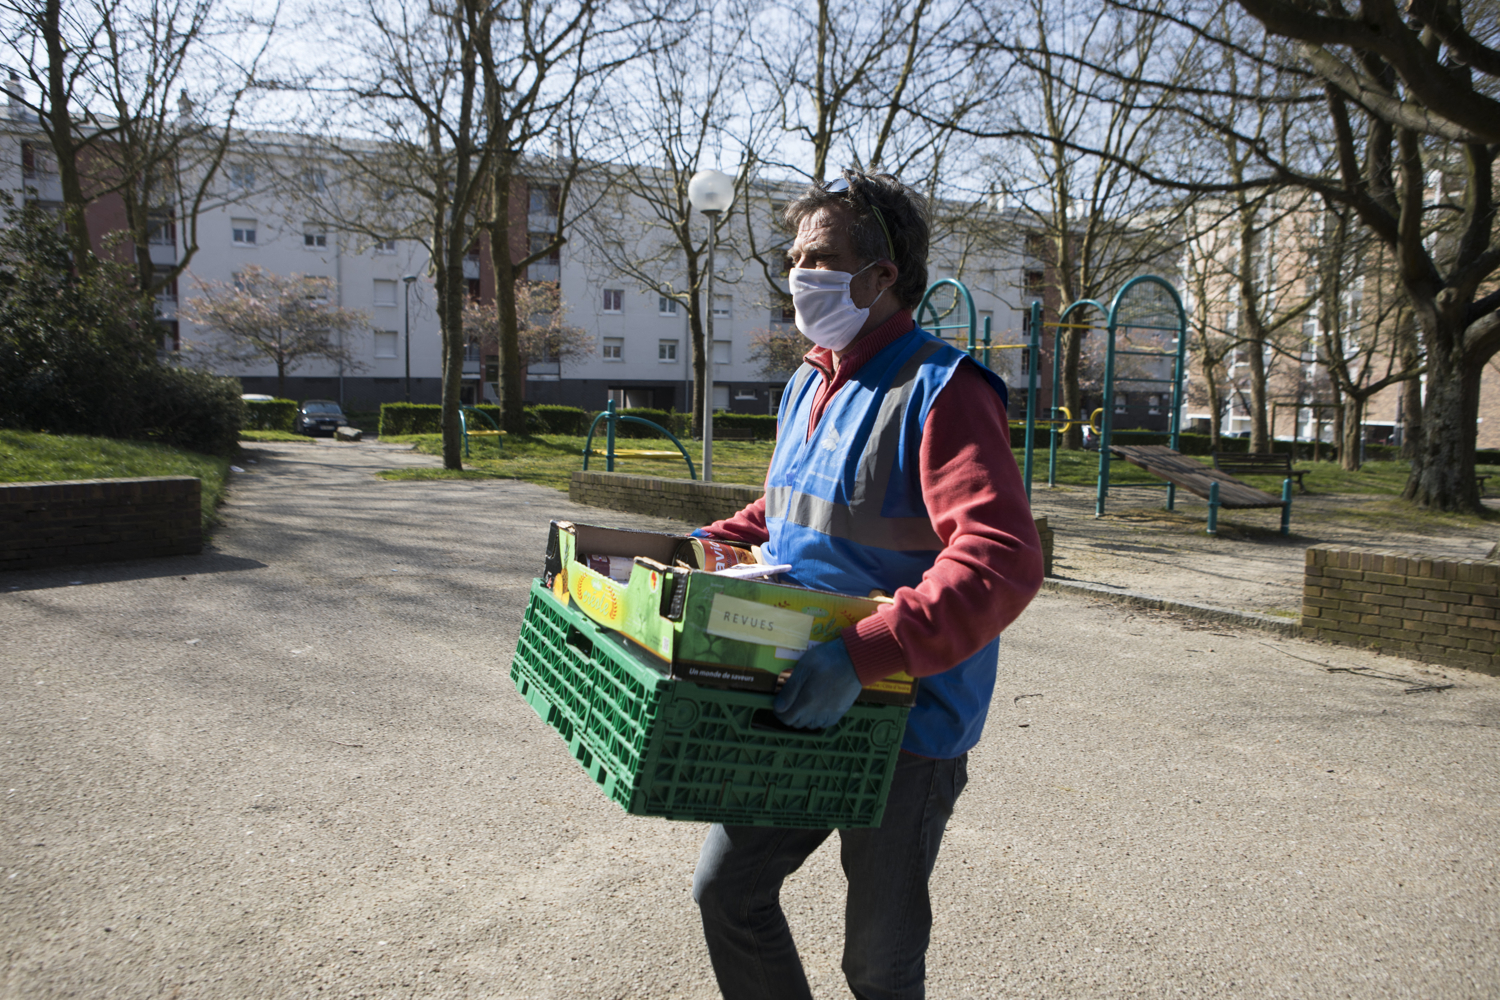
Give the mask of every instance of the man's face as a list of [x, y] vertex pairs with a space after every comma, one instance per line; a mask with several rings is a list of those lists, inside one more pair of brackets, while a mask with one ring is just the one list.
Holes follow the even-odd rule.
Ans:
[[790, 265], [799, 268], [839, 271], [856, 275], [850, 287], [851, 299], [858, 308], [868, 308], [881, 290], [894, 283], [898, 271], [893, 263], [885, 261], [856, 274], [872, 262], [857, 255], [853, 247], [850, 229], [852, 219], [843, 209], [825, 207], [806, 217], [801, 222], [789, 254]]

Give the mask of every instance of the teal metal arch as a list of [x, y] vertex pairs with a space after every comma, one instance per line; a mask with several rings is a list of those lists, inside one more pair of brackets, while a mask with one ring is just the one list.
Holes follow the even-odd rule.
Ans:
[[[1076, 309], [1086, 306], [1096, 309], [1101, 316], [1108, 315], [1108, 309], [1095, 299], [1081, 299], [1072, 303], [1063, 310], [1055, 325], [1051, 389], [1051, 432], [1049, 442], [1049, 460], [1048, 487], [1056, 487], [1057, 454], [1063, 425], [1063, 408], [1060, 404], [1061, 392], [1061, 331]], [[1068, 414], [1070, 420], [1088, 420], [1085, 414]]]
[[616, 429], [617, 422], [628, 422], [642, 425], [654, 429], [672, 441], [682, 455], [688, 466], [690, 479], [696, 480], [697, 476], [691, 458], [679, 440], [668, 430], [649, 420], [631, 415], [621, 415], [616, 413], [616, 403], [610, 399], [605, 410], [596, 415], [591, 423], [583, 452], [583, 469], [587, 471], [594, 433], [600, 420], [606, 420], [606, 471], [614, 472]]
[[[1169, 447], [1175, 451], [1179, 449], [1186, 338], [1186, 315], [1180, 296], [1170, 282], [1158, 275], [1141, 275], [1127, 281], [1116, 294], [1107, 313], [1106, 332], [1107, 338], [1100, 432], [1099, 467], [1096, 501], [1096, 517], [1103, 516], [1108, 495], [1116, 377], [1115, 362], [1118, 354], [1152, 357], [1170, 357], [1174, 359], [1172, 379], [1128, 378], [1117, 381], [1172, 383], [1172, 399], [1169, 420]], [[1120, 310], [1131, 290], [1144, 285], [1155, 285], [1165, 290], [1170, 297], [1177, 319], [1175, 326], [1164, 326], [1146, 323], [1128, 322], [1123, 325], [1131, 329], [1157, 330], [1177, 334], [1173, 351], [1118, 351], [1115, 338], [1121, 326]], [[1166, 509], [1173, 510], [1175, 503], [1175, 485], [1168, 483]], [[1098, 302], [1089, 302], [1097, 308]]]
[[[469, 457], [470, 453], [469, 436], [467, 412], [471, 411], [488, 422], [495, 431], [500, 432], [499, 424], [482, 411], [472, 406], [461, 406], [459, 410], [465, 457]], [[497, 448], [501, 447], [501, 441], [497, 436]]]
[[[981, 341], [977, 312], [972, 295], [964, 284], [957, 279], [945, 278], [932, 283], [925, 292], [915, 312], [917, 323], [925, 330], [946, 340], [953, 339], [943, 331], [954, 331], [965, 339], [967, 352], [986, 367], [990, 367], [992, 344], [992, 318], [987, 316], [983, 321]], [[1023, 479], [1028, 500], [1031, 496], [1034, 456], [1035, 406], [1041, 319], [1041, 303], [1033, 302], [1030, 313], [1029, 340], [1026, 346], [1028, 379], [1023, 468]], [[944, 287], [955, 288], [955, 302], [947, 311], [941, 313], [933, 298], [935, 292]], [[960, 302], [967, 306], [967, 320], [947, 324], [942, 322], [957, 309]], [[924, 322], [924, 317], [930, 317], [930, 322]]]

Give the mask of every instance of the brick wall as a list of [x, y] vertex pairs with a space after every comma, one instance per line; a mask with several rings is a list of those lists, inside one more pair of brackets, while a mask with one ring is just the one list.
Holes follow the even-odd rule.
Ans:
[[0, 570], [29, 568], [197, 553], [202, 549], [200, 480], [194, 477], [154, 477], [146, 478], [0, 484]]
[[[672, 518], [700, 526], [731, 516], [763, 495], [764, 490], [760, 487], [702, 482], [691, 480], [636, 476], [620, 473], [581, 471], [572, 472], [569, 492], [572, 502], [610, 509]], [[1052, 575], [1053, 533], [1044, 517], [1035, 519], [1043, 545], [1046, 575]]]
[[1304, 634], [1336, 642], [1370, 647], [1409, 658], [1500, 674], [1500, 561], [1437, 559], [1414, 554], [1331, 547], [1316, 547], [1307, 549], [1302, 620]]

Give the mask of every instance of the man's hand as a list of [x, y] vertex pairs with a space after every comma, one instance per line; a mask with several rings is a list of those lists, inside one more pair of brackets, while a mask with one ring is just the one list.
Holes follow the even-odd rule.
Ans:
[[861, 692], [862, 685], [849, 656], [843, 638], [839, 638], [812, 648], [799, 659], [773, 705], [775, 713], [782, 722], [797, 728], [820, 729], [833, 725], [847, 712]]

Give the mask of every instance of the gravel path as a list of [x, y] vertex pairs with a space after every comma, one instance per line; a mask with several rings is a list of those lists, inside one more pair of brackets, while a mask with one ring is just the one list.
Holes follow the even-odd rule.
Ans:
[[[269, 446], [237, 481], [213, 550], [197, 557], [0, 577], [0, 998], [706, 998], [714, 995], [688, 886], [702, 827], [626, 816], [599, 794], [505, 678], [525, 589], [539, 565], [549, 516], [644, 527], [667, 522], [572, 507], [554, 491], [513, 481], [383, 483], [373, 470], [431, 460], [374, 446]], [[934, 878], [936, 923], [930, 975], [932, 997], [1491, 997], [1500, 993], [1500, 892], [1493, 846], [1500, 831], [1500, 681], [1240, 631], [1046, 593], [1006, 635], [996, 703]], [[786, 900], [818, 997], [845, 996], [838, 967], [842, 898], [836, 853], [826, 847], [789, 883]], [[1377, 668], [1383, 674], [1330, 672], [1325, 665]], [[1455, 687], [1406, 695], [1432, 680]]]

